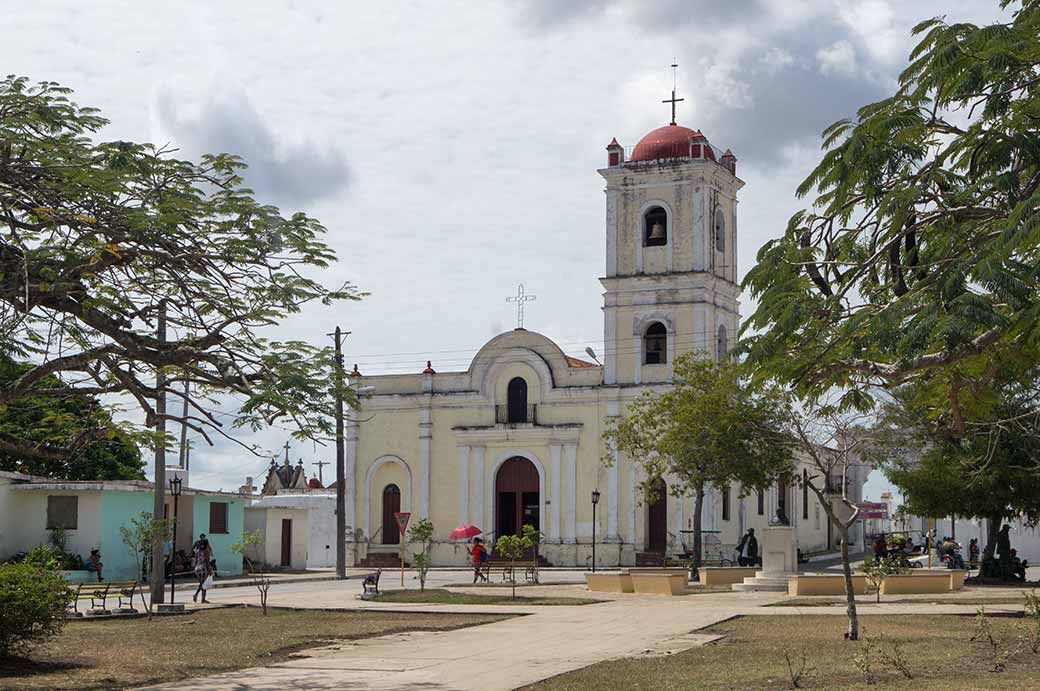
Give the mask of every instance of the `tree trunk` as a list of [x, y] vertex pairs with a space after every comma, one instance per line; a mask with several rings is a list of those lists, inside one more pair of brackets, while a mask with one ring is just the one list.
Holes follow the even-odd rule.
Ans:
[[[165, 491], [166, 487], [165, 460], [165, 439], [166, 425], [164, 417], [166, 410], [166, 393], [159, 393], [154, 409], [158, 416], [155, 423], [156, 439], [154, 470], [154, 485], [153, 518], [157, 521], [165, 521]], [[164, 538], [157, 534], [150, 546], [151, 573], [150, 578], [150, 596], [153, 604], [164, 603], [165, 592], [164, 588], [165, 562], [163, 551]], [[157, 337], [159, 343], [166, 343], [166, 304], [162, 301], [159, 306]], [[156, 369], [156, 388], [161, 391], [165, 385], [166, 377], [161, 368]]]
[[839, 528], [841, 536], [841, 556], [846, 598], [846, 605], [848, 620], [847, 640], [858, 640], [858, 617], [849, 558], [848, 541], [848, 526], [843, 526]]
[[694, 504], [693, 527], [693, 555], [691, 571], [694, 578], [699, 577], [699, 569], [701, 565], [702, 545], [702, 511], [705, 493], [703, 484], [698, 484], [695, 489]]
[[1002, 518], [1001, 516], [991, 517], [987, 519], [987, 540], [981, 560], [985, 561], [993, 558], [995, 552], [996, 544]]

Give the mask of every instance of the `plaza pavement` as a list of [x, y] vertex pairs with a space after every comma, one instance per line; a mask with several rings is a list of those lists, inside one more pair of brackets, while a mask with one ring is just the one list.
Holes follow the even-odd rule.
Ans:
[[[254, 668], [152, 687], [150, 691], [273, 691], [282, 689], [403, 691], [492, 690], [511, 689], [612, 658], [680, 652], [715, 638], [697, 630], [739, 615], [793, 616], [806, 615], [844, 615], [844, 607], [765, 607], [787, 597], [776, 593], [702, 593], [680, 597], [607, 595], [604, 603], [581, 606], [442, 605], [377, 603], [358, 600], [360, 579], [334, 582], [287, 582], [271, 588], [269, 603], [274, 606], [361, 610], [373, 609], [430, 613], [507, 613], [523, 615], [502, 621], [453, 631], [404, 633], [356, 641], [344, 641], [302, 652], [300, 658], [268, 667]], [[972, 614], [976, 605], [932, 604], [937, 601], [971, 597], [1003, 597], [1020, 592], [1014, 589], [965, 590], [959, 594], [925, 596], [920, 602], [864, 605], [861, 614]], [[523, 595], [589, 596], [580, 584], [582, 572], [550, 571], [542, 573], [542, 580], [560, 584], [523, 589]], [[229, 588], [210, 591], [214, 604], [258, 602], [254, 588]], [[468, 581], [465, 571], [432, 571], [427, 588]], [[1021, 605], [987, 605], [989, 613], [1021, 611]], [[401, 584], [384, 572], [382, 586], [388, 590]]]

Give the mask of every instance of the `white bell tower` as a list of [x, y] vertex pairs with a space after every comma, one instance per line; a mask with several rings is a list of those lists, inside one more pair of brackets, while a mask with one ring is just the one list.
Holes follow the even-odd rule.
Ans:
[[670, 382], [672, 361], [682, 353], [697, 349], [715, 357], [727, 353], [739, 327], [739, 292], [736, 249], [737, 193], [744, 183], [736, 175], [736, 157], [729, 151], [719, 152], [702, 133], [674, 123], [675, 92], [672, 95], [673, 122], [645, 135], [628, 155], [615, 138], [608, 146], [608, 167], [598, 170], [606, 181], [606, 274], [600, 279], [604, 289], [604, 383], [611, 386]]

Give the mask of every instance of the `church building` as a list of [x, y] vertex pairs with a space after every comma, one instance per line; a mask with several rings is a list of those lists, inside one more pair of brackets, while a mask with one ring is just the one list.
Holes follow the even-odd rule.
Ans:
[[[460, 523], [481, 527], [487, 542], [531, 523], [545, 536], [539, 552], [551, 565], [588, 567], [592, 552], [594, 490], [599, 498], [595, 511], [598, 566], [650, 563], [691, 543], [693, 499], [662, 493], [651, 505], [640, 496], [640, 464], [616, 456], [609, 467], [602, 462], [608, 452], [602, 436], [609, 419], [625, 414], [626, 406], [646, 390], [664, 390], [671, 380], [674, 358], [691, 350], [716, 358], [725, 357], [740, 324], [737, 260], [738, 193], [743, 186], [734, 153], [714, 147], [700, 131], [677, 125], [674, 121], [647, 134], [630, 150], [612, 140], [606, 149], [606, 166], [598, 171], [605, 181], [604, 271], [602, 364], [572, 357], [546, 336], [520, 328], [495, 336], [481, 348], [465, 371], [438, 372], [431, 366], [416, 374], [367, 376], [355, 372], [352, 383], [373, 389], [362, 401], [361, 421], [348, 423], [346, 447], [347, 518], [355, 544], [347, 551], [370, 564], [397, 552], [400, 537], [393, 516], [399, 510], [432, 520], [440, 540], [433, 549], [434, 565], [466, 565], [465, 548], [444, 539]], [[763, 527], [781, 503], [796, 526], [803, 550], [828, 547], [827, 521], [814, 497], [794, 487], [781, 487], [739, 500], [735, 488], [712, 491], [706, 501], [704, 524], [725, 545], [734, 545], [747, 527]]]

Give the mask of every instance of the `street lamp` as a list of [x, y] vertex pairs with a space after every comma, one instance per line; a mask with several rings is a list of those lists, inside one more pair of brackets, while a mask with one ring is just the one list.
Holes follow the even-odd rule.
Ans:
[[594, 489], [591, 494], [591, 499], [593, 511], [592, 530], [592, 571], [595, 572], [596, 568], [595, 552], [596, 546], [596, 508], [600, 498], [600, 493], [598, 489]]
[[173, 499], [173, 532], [170, 553], [171, 581], [170, 604], [174, 603], [176, 569], [176, 543], [177, 532], [179, 495], [181, 495], [182, 483], [180, 476], [175, 476], [170, 482], [170, 493]]

